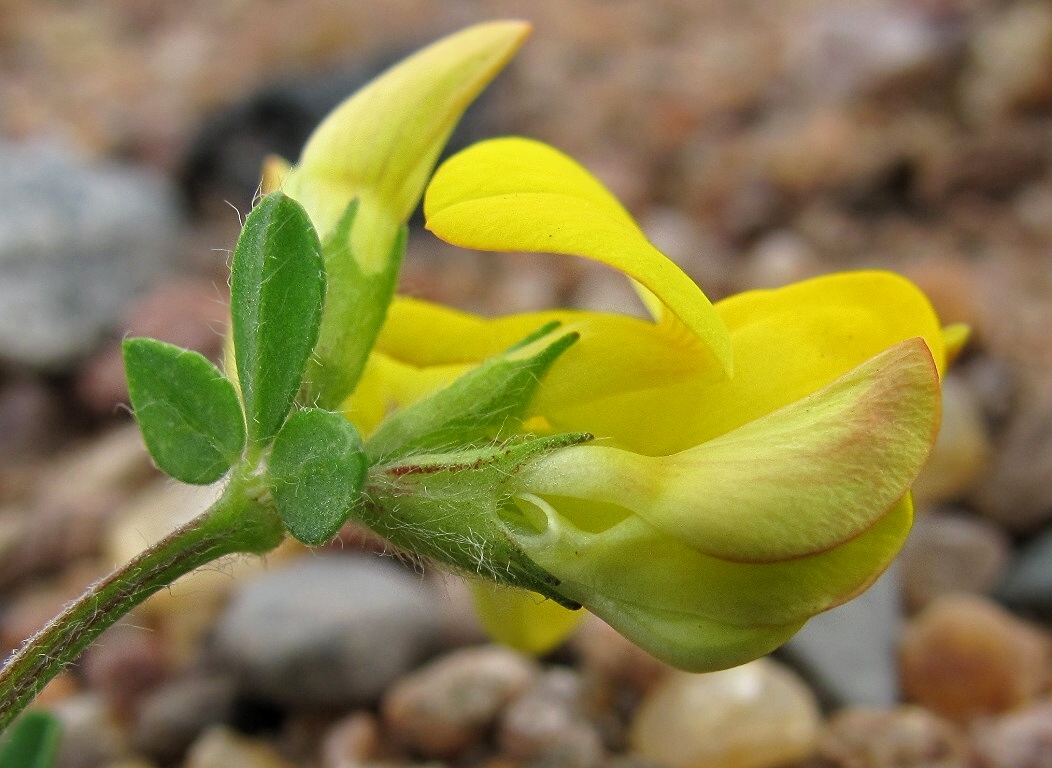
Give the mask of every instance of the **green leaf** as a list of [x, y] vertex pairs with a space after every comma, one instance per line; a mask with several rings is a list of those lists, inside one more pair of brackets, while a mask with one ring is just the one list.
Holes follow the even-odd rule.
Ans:
[[550, 323], [502, 353], [476, 367], [433, 395], [398, 411], [381, 423], [365, 446], [371, 463], [386, 462], [409, 454], [458, 450], [474, 444], [486, 443], [516, 430], [543, 376], [559, 356], [577, 340], [577, 334], [559, 330], [559, 323]]
[[50, 768], [55, 764], [61, 735], [61, 728], [58, 719], [49, 713], [37, 709], [26, 713], [12, 725], [0, 746], [0, 768]]
[[276, 434], [289, 411], [301, 384], [308, 359], [317, 340], [325, 293], [325, 274], [319, 241], [307, 215], [299, 204], [280, 193], [274, 193], [262, 199], [249, 214], [235, 249], [231, 270], [231, 303], [235, 357], [250, 439], [255, 443], [265, 443]]
[[390, 254], [377, 270], [364, 272], [352, 250], [352, 232], [359, 203], [355, 199], [348, 206], [343, 216], [323, 244], [327, 285], [325, 307], [315, 355], [311, 358], [307, 375], [308, 399], [325, 408], [336, 410], [353, 391], [361, 375], [394, 295], [406, 242], [406, 227], [400, 226]]
[[208, 484], [222, 477], [240, 457], [245, 445], [245, 425], [236, 391], [232, 383], [209, 361], [198, 353], [149, 338], [125, 339], [122, 347], [131, 403], [149, 452], [158, 467], [173, 478], [192, 484]]
[[315, 545], [323, 543], [334, 536], [346, 520], [358, 500], [366, 478], [367, 464], [360, 437], [352, 424], [340, 414], [309, 407], [293, 413], [284, 424], [275, 439], [269, 465], [268, 475], [271, 492], [280, 516], [291, 534], [305, 544]]

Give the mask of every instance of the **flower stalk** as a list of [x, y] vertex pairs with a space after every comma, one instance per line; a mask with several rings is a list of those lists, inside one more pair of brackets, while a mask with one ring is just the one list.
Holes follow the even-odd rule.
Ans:
[[284, 538], [284, 529], [276, 512], [259, 498], [262, 494], [258, 484], [245, 478], [233, 480], [210, 508], [92, 586], [25, 643], [0, 672], [0, 730], [6, 727], [38, 695], [45, 685], [69, 664], [105, 630], [152, 595], [197, 568], [222, 557], [237, 554], [262, 555], [277, 546]]

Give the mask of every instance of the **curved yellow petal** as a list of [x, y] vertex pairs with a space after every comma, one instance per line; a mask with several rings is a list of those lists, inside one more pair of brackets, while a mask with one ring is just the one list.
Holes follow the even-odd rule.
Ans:
[[647, 457], [597, 444], [565, 449], [533, 462], [516, 480], [536, 494], [576, 497], [626, 507], [669, 536], [683, 541], [698, 551], [721, 559], [745, 562], [777, 562], [828, 550], [866, 530], [906, 493], [920, 471], [938, 432], [940, 408], [939, 382], [926, 345], [915, 338], [883, 352], [817, 392], [724, 435], [669, 457]]
[[[697, 392], [697, 407], [681, 413], [680, 442], [673, 449], [677, 451], [721, 435], [808, 395], [877, 354], [906, 339], [920, 337], [925, 341], [940, 372], [944, 369], [946, 356], [942, 330], [928, 299], [911, 281], [893, 273], [881, 271], [856, 271], [818, 277], [773, 290], [748, 291], [720, 301], [715, 305], [731, 332], [735, 353], [735, 375], [731, 380], [708, 383]], [[658, 410], [660, 403], [652, 403], [649, 409]]]
[[571, 611], [535, 593], [487, 582], [472, 580], [471, 587], [477, 613], [485, 631], [496, 640], [524, 653], [539, 655], [551, 651], [567, 638], [585, 615], [584, 610]]
[[955, 323], [943, 328], [943, 336], [946, 354], [946, 364], [948, 365], [954, 361], [963, 350], [971, 337], [971, 328], [967, 324], [961, 323]]
[[696, 337], [694, 355], [728, 376], [732, 370], [732, 352], [728, 333], [703, 292], [683, 271], [653, 246], [617, 200], [594, 177], [572, 159], [543, 143], [521, 138], [506, 138], [479, 142], [446, 161], [437, 170], [424, 197], [428, 229], [453, 244], [481, 250], [547, 252], [581, 256], [603, 262], [633, 278], [655, 294], [678, 320]]
[[475, 25], [430, 45], [387, 71], [335, 109], [313, 132], [295, 166], [284, 180], [284, 192], [298, 200], [306, 209], [323, 239], [341, 218], [349, 202], [356, 197], [361, 201], [351, 238], [356, 259], [366, 275], [380, 270], [389, 256], [399, 225], [408, 218], [419, 198], [441, 150], [464, 110], [512, 57], [530, 31], [529, 23], [518, 21], [499, 21]]

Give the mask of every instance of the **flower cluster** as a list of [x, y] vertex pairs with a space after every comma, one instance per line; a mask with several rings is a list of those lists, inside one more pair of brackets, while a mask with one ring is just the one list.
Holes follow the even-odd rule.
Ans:
[[459, 114], [519, 46], [528, 29], [517, 22], [472, 27], [417, 54], [343, 105], [318, 129], [296, 166], [271, 165], [269, 181], [303, 204], [322, 237], [329, 283], [313, 385], [319, 402], [338, 405], [364, 436], [370, 469], [358, 517], [400, 546], [506, 586], [478, 589], [483, 616], [496, 635], [537, 651], [559, 639], [573, 619], [525, 588], [568, 607], [584, 606], [653, 654], [684, 669], [707, 670], [739, 664], [779, 646], [808, 619], [862, 592], [889, 565], [911, 527], [910, 490], [937, 435], [940, 410], [939, 374], [963, 337], [959, 329], [943, 330], [926, 297], [905, 278], [883, 271], [844, 272], [769, 291], [750, 291], [713, 304], [687, 275], [655, 248], [617, 200], [579, 164], [548, 145], [522, 138], [495, 139], [472, 146], [439, 166], [426, 190], [427, 228], [452, 244], [482, 250], [560, 253], [598, 260], [630, 277], [651, 317], [556, 309], [489, 319], [394, 294], [402, 229]]

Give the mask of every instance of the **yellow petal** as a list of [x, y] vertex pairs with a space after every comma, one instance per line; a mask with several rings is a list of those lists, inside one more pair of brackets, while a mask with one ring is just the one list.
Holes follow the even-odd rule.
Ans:
[[582, 610], [571, 611], [534, 593], [481, 581], [472, 581], [471, 585], [478, 616], [486, 632], [496, 640], [524, 653], [539, 655], [551, 651], [567, 638], [585, 614]]
[[802, 628], [804, 621], [774, 626], [745, 627], [706, 619], [692, 614], [658, 608], [649, 603], [639, 604], [602, 595], [592, 609], [623, 636], [658, 659], [680, 670], [697, 673], [712, 672], [732, 668], [764, 656], [780, 647]]
[[261, 194], [266, 195], [279, 190], [282, 188], [291, 170], [289, 163], [282, 157], [275, 155], [268, 155], [263, 162], [262, 175], [260, 188]]
[[908, 497], [896, 504], [868, 530], [843, 545], [822, 553], [780, 563], [735, 563], [704, 555], [616, 505], [590, 504], [566, 497], [525, 495], [517, 499], [527, 511], [528, 521], [510, 525], [516, 540], [536, 562], [560, 579], [560, 592], [582, 604], [650, 652], [682, 668], [700, 671], [742, 662], [757, 655], [756, 649], [772, 642], [760, 654], [783, 642], [809, 617], [840, 604], [867, 588], [886, 569], [903, 544], [912, 523], [912, 505]]
[[946, 351], [947, 365], [954, 361], [964, 349], [971, 336], [971, 328], [967, 324], [961, 323], [955, 323], [943, 328], [943, 337]]
[[[678, 442], [683, 408], [696, 409], [700, 390], [713, 374], [691, 351], [691, 343], [672, 326], [615, 314], [559, 310], [486, 319], [427, 302], [399, 297], [393, 302], [376, 347], [381, 354], [421, 370], [476, 364], [508, 347], [542, 324], [559, 320], [565, 329], [580, 334], [581, 341], [562, 355], [540, 385], [529, 414], [542, 418], [553, 431], [589, 431], [612, 444], [645, 453], [666, 453], [671, 438]], [[641, 406], [646, 417], [637, 418]]]
[[342, 216], [352, 197], [361, 198], [352, 238], [354, 255], [366, 274], [379, 270], [389, 255], [399, 224], [407, 219], [420, 196], [439, 153], [466, 107], [505, 65], [530, 32], [526, 22], [504, 21], [478, 24], [432, 44], [389, 70], [335, 109], [312, 134], [298, 162], [285, 181], [284, 191], [304, 205], [323, 239]]
[[595, 444], [562, 450], [529, 465], [518, 482], [540, 496], [570, 496], [625, 507], [671, 537], [684, 541], [697, 551], [723, 559], [746, 562], [771, 562], [796, 558], [830, 549], [866, 530], [909, 490], [934, 442], [939, 422], [939, 384], [926, 344], [918, 338], [898, 344], [817, 392], [722, 436], [670, 457], [645, 457]]
[[543, 143], [520, 138], [507, 138], [480, 142], [449, 159], [437, 170], [424, 198], [427, 226], [438, 236], [456, 245], [483, 250], [547, 252], [581, 256], [603, 262], [631, 277], [655, 294], [678, 320], [695, 336], [694, 352], [704, 364], [730, 376], [733, 357], [727, 332], [705, 295], [682, 270], [650, 244], [638, 226], [606, 188], [572, 159]]
[[[882, 271], [856, 271], [823, 276], [773, 290], [751, 291], [722, 300], [715, 306], [731, 331], [735, 353], [735, 375], [731, 380], [711, 383], [698, 391], [697, 408], [682, 412], [680, 433], [694, 442], [676, 445], [675, 451], [706, 441], [812, 393], [873, 356], [906, 339], [923, 337], [940, 372], [945, 364], [945, 349], [939, 320], [926, 297], [914, 284], [899, 275]], [[648, 408], [655, 411], [661, 405], [653, 402]]]

